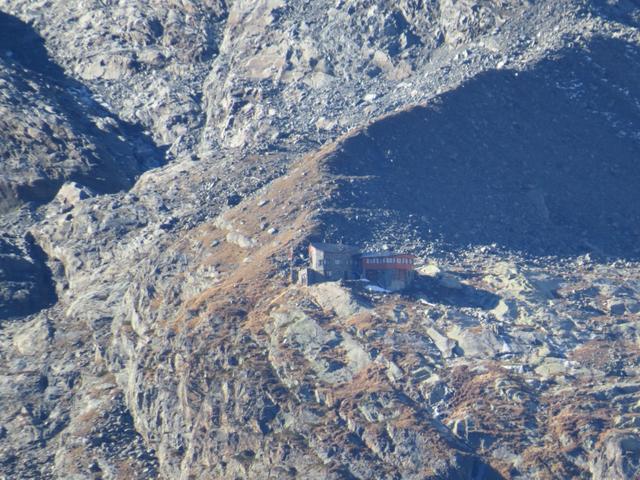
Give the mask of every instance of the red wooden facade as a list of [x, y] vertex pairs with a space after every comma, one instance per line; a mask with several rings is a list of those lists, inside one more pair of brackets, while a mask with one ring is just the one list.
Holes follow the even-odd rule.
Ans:
[[397, 254], [385, 252], [383, 253], [371, 253], [363, 254], [360, 259], [361, 269], [363, 277], [384, 287], [393, 290], [400, 290], [410, 285], [413, 280], [415, 274], [414, 270], [415, 256], [408, 254]]
[[361, 266], [363, 270], [371, 269], [372, 270], [413, 270], [414, 267], [415, 257], [409, 254], [382, 254], [378, 255], [374, 254], [366, 254], [361, 257]]

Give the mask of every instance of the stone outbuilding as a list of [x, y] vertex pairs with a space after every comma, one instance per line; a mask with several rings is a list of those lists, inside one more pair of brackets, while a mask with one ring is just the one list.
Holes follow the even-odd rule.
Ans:
[[314, 243], [309, 244], [309, 257], [310, 267], [318, 276], [317, 281], [326, 281], [351, 280], [359, 278], [359, 264], [358, 260], [359, 248], [344, 244]]

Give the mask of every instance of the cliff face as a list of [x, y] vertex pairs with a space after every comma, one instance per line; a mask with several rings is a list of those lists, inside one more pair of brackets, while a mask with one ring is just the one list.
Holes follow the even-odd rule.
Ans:
[[[8, 478], [461, 478], [634, 478], [640, 466], [638, 320], [640, 313], [638, 159], [640, 132], [639, 11], [633, 2], [390, 2], [181, 1], [81, 2], [0, 0], [0, 355], [0, 473]], [[409, 291], [389, 295], [368, 291], [363, 282], [301, 286], [288, 284], [290, 250], [299, 259], [310, 240], [343, 241], [374, 249], [393, 248], [419, 256], [419, 278]]]

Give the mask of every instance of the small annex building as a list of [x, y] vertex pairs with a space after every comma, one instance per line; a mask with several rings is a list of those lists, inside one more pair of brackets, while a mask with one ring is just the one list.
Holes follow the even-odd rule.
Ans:
[[329, 281], [366, 279], [385, 289], [392, 291], [402, 290], [410, 285], [415, 277], [415, 259], [414, 255], [389, 252], [361, 252], [358, 247], [344, 244], [318, 243], [309, 244], [309, 266], [298, 272], [298, 282], [307, 285]]

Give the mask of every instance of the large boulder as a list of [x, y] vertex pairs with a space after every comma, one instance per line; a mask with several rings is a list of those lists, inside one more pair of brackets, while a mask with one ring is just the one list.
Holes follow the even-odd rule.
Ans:
[[595, 480], [619, 480], [637, 478], [640, 473], [640, 437], [636, 434], [628, 432], [613, 432], [608, 434], [602, 442], [601, 447], [594, 455], [591, 462], [591, 472]]

